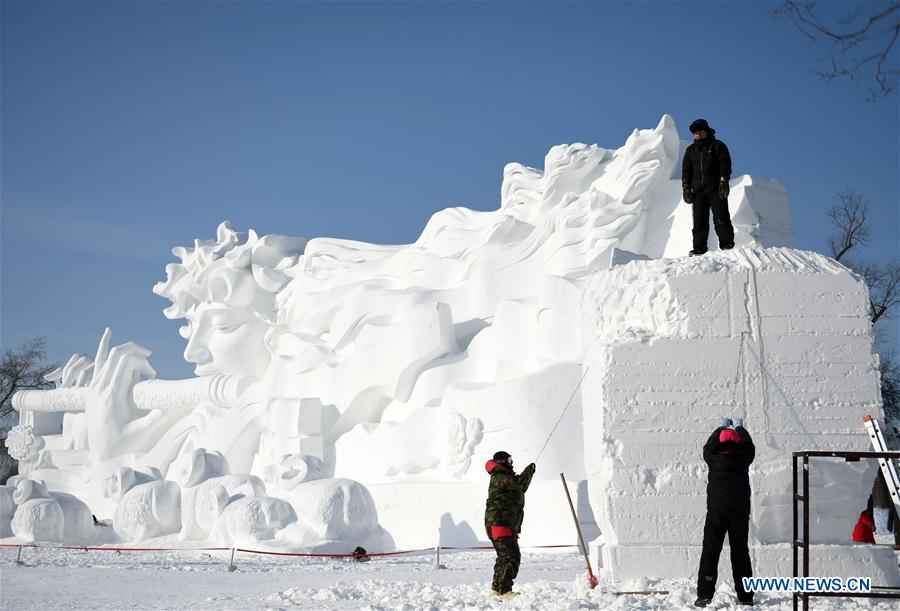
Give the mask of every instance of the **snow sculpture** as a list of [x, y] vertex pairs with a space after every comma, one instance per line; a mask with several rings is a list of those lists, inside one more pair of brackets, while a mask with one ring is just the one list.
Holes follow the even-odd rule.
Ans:
[[[52, 489], [80, 496], [100, 518], [114, 514], [117, 531], [129, 539], [177, 531], [185, 539], [272, 540], [285, 545], [356, 544], [387, 531], [398, 547], [430, 545], [437, 527], [443, 544], [471, 544], [480, 538], [485, 485], [482, 461], [501, 448], [525, 464], [543, 451], [529, 498], [522, 544], [553, 544], [572, 539], [567, 507], [558, 501], [558, 473], [565, 472], [575, 493], [580, 521], [590, 534], [596, 515], [604, 532], [604, 568], [617, 578], [646, 574], [639, 545], [665, 555], [695, 553], [683, 542], [697, 525], [676, 510], [689, 486], [702, 487], [698, 464], [665, 468], [669, 447], [694, 448], [700, 432], [715, 425], [730, 383], [696, 389], [700, 376], [672, 375], [703, 363], [722, 369], [737, 342], [778, 359], [816, 335], [813, 325], [790, 314], [810, 299], [822, 304], [849, 289], [843, 313], [826, 317], [837, 330], [866, 315], [857, 280], [838, 265], [789, 249], [794, 243], [786, 191], [778, 181], [734, 176], [729, 199], [738, 250], [684, 262], [691, 245], [691, 208], [682, 204], [679, 169], [684, 147], [671, 117], [665, 115], [655, 129], [635, 130], [619, 150], [584, 144], [557, 145], [547, 153], [543, 171], [513, 163], [505, 167], [499, 209], [485, 213], [456, 207], [433, 214], [415, 244], [388, 246], [329, 238], [301, 239], [236, 232], [227, 221], [219, 226], [216, 239], [173, 250], [178, 259], [153, 291], [171, 301], [165, 316], [186, 319], [184, 357], [196, 365], [194, 380], [156, 380], [144, 348], [131, 343], [111, 348], [107, 331], [94, 359], [78, 354], [55, 376], [57, 390], [16, 394], [22, 428], [11, 443], [24, 458], [23, 470]], [[841, 382], [827, 377], [798, 404], [772, 396], [810, 362], [801, 359], [747, 374], [758, 387], [766, 380], [765, 406], [742, 399], [761, 450], [755, 542], [767, 554], [785, 542], [781, 470], [776, 461], [802, 440], [805, 445], [866, 444], [857, 416], [878, 403], [873, 394], [847, 410], [837, 410], [839, 384], [874, 389], [870, 329], [857, 321], [848, 332], [850, 349], [830, 351], [829, 363], [847, 373]], [[678, 348], [664, 364], [660, 389], [629, 388], [634, 372], [608, 365], [611, 353], [638, 368], [668, 344]], [[662, 435], [679, 439], [651, 456], [637, 442], [648, 423], [669, 416], [674, 408], [684, 426]], [[645, 517], [649, 539], [634, 531], [629, 495], [652, 493], [677, 505]], [[848, 474], [823, 473], [834, 495], [822, 520], [836, 532], [845, 518]], [[820, 412], [841, 435], [796, 437], [790, 427]], [[799, 277], [809, 283], [810, 293], [788, 291]], [[785, 293], [784, 300], [770, 299], [765, 291]], [[581, 392], [574, 391], [591, 366]], [[750, 285], [763, 291], [751, 299]]]
[[46, 485], [42, 482], [20, 477], [14, 479], [15, 488], [11, 495], [7, 491], [4, 496], [10, 496], [10, 509], [15, 508], [11, 523], [11, 528], [14, 535], [22, 540], [29, 541], [63, 539], [75, 542], [86, 540], [93, 535], [93, 522], [90, 510], [87, 505], [73, 495], [59, 492], [48, 492]]
[[180, 488], [174, 482], [164, 481], [156, 481], [138, 485], [127, 491], [117, 506], [113, 521], [114, 530], [126, 541], [137, 541], [180, 531], [181, 525]]
[[208, 537], [219, 516], [231, 500], [239, 495], [246, 497], [257, 497], [265, 496], [266, 488], [264, 483], [257, 477], [250, 475], [226, 475], [208, 479], [193, 486], [182, 489], [181, 504], [181, 520], [182, 528], [178, 538], [185, 539], [204, 539]]
[[57, 541], [62, 540], [64, 532], [64, 517], [62, 509], [56, 499], [44, 498], [29, 499], [18, 506], [11, 523], [11, 528], [15, 537], [24, 542], [45, 541]]
[[271, 465], [266, 472], [266, 480], [276, 487], [287, 491], [292, 490], [303, 482], [326, 478], [328, 474], [328, 469], [324, 462], [316, 456], [295, 454], [289, 454], [284, 456], [278, 465]]
[[224, 456], [218, 452], [207, 452], [202, 448], [189, 452], [184, 453], [177, 457], [170, 467], [166, 478], [183, 487], [192, 487], [211, 477], [223, 475], [229, 472], [227, 462]]
[[356, 541], [360, 542], [373, 533], [378, 523], [377, 513], [374, 501], [365, 486], [351, 480], [337, 478], [317, 480], [300, 484], [292, 492], [290, 498], [293, 506], [298, 509], [298, 528], [304, 539], [316, 541]]
[[258, 497], [240, 497], [228, 502], [215, 522], [214, 531], [214, 539], [225, 544], [241, 544], [274, 539], [275, 533], [295, 521], [297, 517], [290, 503], [278, 498], [260, 496]]
[[36, 436], [33, 429], [27, 425], [23, 424], [19, 424], [11, 428], [8, 433], [5, 442], [11, 457], [19, 461], [28, 461], [36, 459], [40, 451], [44, 446], [44, 442], [42, 437]]
[[128, 467], [121, 467], [114, 469], [104, 482], [103, 491], [104, 496], [117, 502], [121, 500], [126, 493], [137, 485], [153, 482], [161, 479], [160, 473], [156, 470], [146, 473], [134, 470]]

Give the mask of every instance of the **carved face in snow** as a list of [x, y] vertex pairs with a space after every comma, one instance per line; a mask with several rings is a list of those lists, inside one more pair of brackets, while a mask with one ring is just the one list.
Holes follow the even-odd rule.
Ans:
[[247, 234], [236, 232], [226, 220], [218, 226], [216, 241], [195, 240], [195, 247], [177, 247], [172, 251], [182, 262], [166, 265], [167, 279], [154, 287], [155, 293], [171, 300], [172, 305], [163, 312], [170, 319], [185, 317], [189, 323], [181, 329], [181, 336], [189, 341], [183, 355], [187, 361], [195, 363], [195, 374], [201, 376], [217, 374], [262, 377], [271, 359], [267, 338], [276, 317], [275, 295], [290, 280], [283, 271], [296, 264], [305, 247], [306, 239], [272, 235], [260, 238], [250, 229]]
[[214, 303], [207, 303], [198, 306], [188, 313], [188, 343], [184, 353], [185, 360], [196, 364], [195, 374], [199, 376], [217, 374], [223, 374], [262, 377], [272, 356], [265, 344], [265, 336], [269, 326], [256, 316], [250, 307], [240, 308]]

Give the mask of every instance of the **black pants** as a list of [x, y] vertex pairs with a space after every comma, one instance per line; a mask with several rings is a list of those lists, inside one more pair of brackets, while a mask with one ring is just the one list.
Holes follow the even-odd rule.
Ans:
[[720, 199], [717, 193], [694, 193], [694, 201], [692, 205], [693, 219], [693, 250], [702, 253], [708, 251], [709, 221], [710, 210], [712, 212], [715, 230], [718, 238], [720, 248], [734, 246], [734, 231], [728, 208], [728, 201]]
[[521, 556], [517, 539], [513, 536], [501, 537], [491, 540], [497, 555], [491, 589], [501, 594], [508, 592], [512, 589], [513, 582], [517, 575], [520, 566]]
[[744, 590], [741, 578], [753, 576], [747, 541], [749, 528], [749, 508], [744, 507], [736, 508], [707, 508], [704, 536], [698, 577], [697, 594], [700, 598], [713, 598], [717, 579], [717, 566], [726, 533], [730, 544], [732, 572], [737, 596], [740, 601], [752, 601], [754, 595]]

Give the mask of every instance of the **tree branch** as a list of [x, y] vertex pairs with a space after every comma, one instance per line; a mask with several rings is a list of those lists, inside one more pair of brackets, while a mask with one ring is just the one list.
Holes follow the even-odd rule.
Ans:
[[[828, 80], [844, 75], [855, 81], [871, 66], [874, 71], [873, 78], [878, 87], [872, 93], [871, 100], [886, 96], [896, 88], [900, 72], [900, 68], [891, 67], [888, 62], [898, 60], [894, 51], [900, 30], [900, 0], [892, 0], [883, 6], [872, 3], [866, 6], [876, 7], [861, 24], [859, 11], [844, 18], [836, 18], [828, 23], [819, 16], [817, 2], [807, 1], [786, 0], [775, 14], [789, 19], [800, 32], [813, 43], [821, 42], [830, 45], [831, 71], [815, 72]], [[855, 52], [861, 53], [858, 57], [853, 56]], [[875, 50], [866, 51], [864, 47]]]

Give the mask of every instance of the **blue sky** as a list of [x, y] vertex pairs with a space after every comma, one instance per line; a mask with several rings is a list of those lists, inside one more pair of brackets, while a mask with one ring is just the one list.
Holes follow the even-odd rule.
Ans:
[[[2, 283], [0, 290], [0, 345], [11, 348], [36, 335], [47, 336], [49, 356], [60, 361], [75, 351], [93, 353], [105, 324], [112, 326], [114, 342], [132, 340], [149, 347], [160, 377], [190, 376], [176, 322], [161, 315], [167, 302], [151, 292], [176, 246], [214, 237], [216, 224], [226, 218], [262, 233], [341, 237], [384, 243], [413, 242], [433, 212], [455, 204], [488, 211], [497, 207], [503, 165], [511, 160], [542, 168], [545, 152], [556, 143], [579, 141], [617, 148], [634, 128], [653, 128], [665, 112], [674, 116], [685, 139], [692, 119], [705, 116], [731, 148], [736, 172], [781, 179], [789, 189], [799, 247], [822, 251], [828, 229], [825, 213], [840, 190], [855, 189], [868, 199], [878, 220], [872, 244], [861, 254], [878, 260], [898, 255], [900, 159], [897, 93], [876, 103], [867, 102], [867, 88], [847, 81], [825, 82], [811, 73], [818, 52], [789, 23], [773, 16], [779, 2], [505, 3], [155, 3], [1, 3], [0, 176]], [[896, 322], [885, 334], [897, 338]]]

